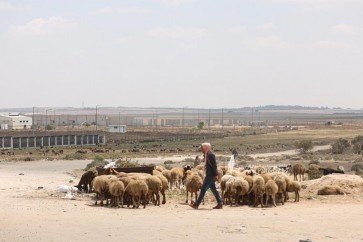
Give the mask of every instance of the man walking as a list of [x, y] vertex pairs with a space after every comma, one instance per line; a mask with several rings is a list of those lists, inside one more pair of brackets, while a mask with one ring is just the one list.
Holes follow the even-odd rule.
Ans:
[[215, 155], [212, 151], [211, 144], [209, 143], [204, 143], [201, 145], [201, 149], [204, 155], [204, 158], [206, 174], [200, 193], [196, 202], [190, 206], [195, 209], [199, 209], [198, 208], [204, 197], [207, 190], [210, 188], [216, 199], [217, 203], [217, 205], [212, 209], [222, 209], [222, 201], [218, 192], [215, 185], [215, 182], [218, 181], [218, 176], [216, 159]]

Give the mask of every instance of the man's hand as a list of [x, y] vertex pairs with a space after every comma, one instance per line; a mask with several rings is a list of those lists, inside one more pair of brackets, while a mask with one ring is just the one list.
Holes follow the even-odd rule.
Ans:
[[219, 181], [218, 176], [215, 176], [214, 179], [214, 181], [218, 182]]

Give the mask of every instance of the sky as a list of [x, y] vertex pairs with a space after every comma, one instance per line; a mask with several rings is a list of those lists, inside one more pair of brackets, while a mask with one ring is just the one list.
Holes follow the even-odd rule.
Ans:
[[148, 0], [0, 0], [0, 108], [29, 107], [92, 107], [97, 106], [216, 108], [232, 108], [269, 105], [294, 105], [323, 107], [363, 108], [363, 0]]

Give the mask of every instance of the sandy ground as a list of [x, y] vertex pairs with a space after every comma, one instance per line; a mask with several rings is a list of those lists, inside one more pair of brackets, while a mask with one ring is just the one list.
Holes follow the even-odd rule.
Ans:
[[317, 241], [363, 241], [363, 231], [361, 227], [363, 218], [362, 194], [334, 196], [310, 199], [303, 198], [298, 204], [291, 201], [282, 206], [263, 208], [255, 208], [246, 206], [238, 207], [224, 206], [223, 210], [214, 210], [210, 209], [214, 204], [214, 200], [209, 200], [197, 210], [192, 209], [184, 203], [185, 197], [167, 195], [167, 204], [157, 207], [150, 205], [145, 208], [135, 209], [127, 208], [119, 209], [95, 206], [92, 197], [87, 195], [76, 195], [75, 200], [63, 199], [64, 194], [57, 192], [58, 185], [73, 185], [79, 181], [68, 172], [83, 168], [89, 161], [35, 161], [33, 162], [0, 162], [0, 191], [2, 201], [0, 207], [0, 241], [143, 241], [302, 241], [306, 240]]

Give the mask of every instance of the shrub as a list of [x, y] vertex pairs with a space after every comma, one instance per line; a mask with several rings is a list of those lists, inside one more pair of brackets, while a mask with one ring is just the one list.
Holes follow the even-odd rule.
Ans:
[[357, 175], [363, 177], [363, 169], [358, 169], [355, 173], [355, 175]]
[[311, 160], [308, 164], [308, 165], [313, 164], [319, 165], [318, 164], [320, 163], [319, 160]]
[[164, 165], [171, 164], [175, 163], [174, 162], [170, 160], [168, 160], [164, 162]]
[[312, 149], [313, 148], [313, 144], [312, 140], [302, 140], [300, 141], [296, 141], [294, 144], [296, 148], [300, 150], [301, 153], [305, 153]]
[[31, 157], [26, 157], [25, 156], [24, 161], [33, 161], [33, 158]]
[[135, 162], [130, 160], [130, 159], [125, 158], [123, 159], [121, 158], [116, 161], [116, 165], [119, 167], [125, 168], [132, 167], [140, 167], [140, 165], [137, 160], [136, 162], [135, 160]]
[[342, 138], [338, 138], [340, 139], [336, 140], [332, 146], [332, 153], [335, 154], [343, 154], [346, 149], [350, 147], [350, 145], [348, 141], [348, 140]]
[[351, 171], [353, 171], [357, 172], [359, 170], [363, 170], [363, 164], [361, 163], [357, 163], [359, 164], [355, 164], [351, 167]]
[[197, 126], [198, 129], [201, 130], [203, 129], [205, 124], [203, 123], [205, 122], [199, 122]]
[[67, 154], [64, 159], [67, 160], [83, 160], [85, 159], [85, 155], [83, 154], [76, 153], [72, 154]]
[[88, 170], [93, 167], [97, 167], [101, 166], [102, 167], [106, 165], [107, 164], [109, 163], [106, 161], [101, 157], [100, 156], [96, 156], [92, 162], [86, 165], [85, 171], [86, 170]]
[[363, 145], [363, 135], [358, 135], [360, 136], [356, 136], [351, 142], [353, 146], [353, 149], [354, 153], [360, 154], [362, 145]]
[[308, 175], [308, 176], [310, 180], [317, 179], [321, 178], [322, 176], [321, 172], [318, 170], [309, 170]]

